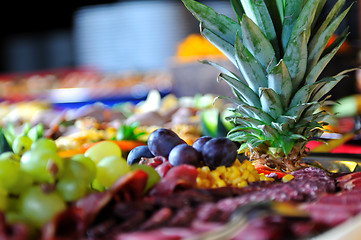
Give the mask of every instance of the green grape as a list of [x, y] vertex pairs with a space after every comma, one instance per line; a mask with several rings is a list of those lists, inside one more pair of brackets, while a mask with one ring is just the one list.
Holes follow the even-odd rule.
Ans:
[[97, 165], [97, 178], [100, 184], [104, 186], [109, 188], [118, 178], [130, 171], [130, 167], [127, 163], [126, 160], [118, 156], [108, 156], [110, 157], [103, 158]]
[[36, 181], [42, 183], [46, 182], [47, 183], [51, 183], [55, 181], [55, 178], [61, 174], [63, 169], [63, 160], [59, 157], [57, 153], [47, 150], [38, 150], [32, 150], [27, 152], [21, 157], [20, 162], [21, 162], [20, 167], [22, 170], [30, 174], [31, 177]]
[[57, 147], [54, 141], [50, 139], [46, 138], [41, 138], [37, 140], [31, 145], [31, 150], [43, 150], [45, 149], [50, 150], [54, 152], [57, 152]]
[[153, 167], [145, 165], [139, 164], [134, 164], [130, 166], [131, 170], [136, 170], [138, 169], [143, 171], [147, 173], [148, 177], [147, 182], [145, 187], [144, 192], [146, 192], [151, 188], [158, 182], [162, 179], [161, 178], [157, 172]]
[[101, 192], [105, 190], [105, 187], [99, 183], [99, 181], [96, 177], [91, 184], [91, 188], [96, 191]]
[[[85, 165], [80, 162], [69, 159], [65, 159], [64, 162], [64, 169], [63, 173], [59, 178], [56, 188], [64, 200], [69, 201], [74, 201], [84, 196], [88, 192], [91, 181], [93, 180], [89, 170]], [[92, 160], [88, 159], [93, 163]]]
[[90, 172], [86, 166], [80, 162], [72, 160], [73, 159], [64, 159], [63, 162], [63, 172], [59, 177], [59, 179], [67, 177], [73, 177], [79, 180], [79, 181], [83, 181], [87, 183], [89, 183], [92, 181]]
[[0, 154], [0, 161], [5, 160], [10, 160], [18, 162], [20, 161], [20, 156], [14, 153], [15, 152], [10, 152], [10, 151], [8, 152], [4, 152]]
[[19, 211], [30, 224], [34, 226], [39, 228], [54, 217], [57, 214], [66, 209], [66, 204], [59, 194], [55, 191], [48, 193], [44, 193], [39, 186], [35, 186], [30, 188], [26, 191], [20, 196], [19, 205]]
[[9, 194], [7, 200], [7, 207], [6, 212], [10, 212], [12, 211], [17, 212], [20, 210], [18, 209], [19, 203], [19, 197], [15, 196]]
[[32, 142], [32, 140], [27, 136], [19, 136], [15, 138], [12, 144], [12, 149], [14, 153], [21, 156], [27, 151], [31, 148]]
[[74, 161], [78, 162], [82, 164], [87, 168], [89, 172], [90, 178], [91, 181], [95, 179], [96, 175], [96, 166], [94, 162], [90, 158], [83, 155], [83, 154], [79, 154], [72, 157], [71, 160]]
[[119, 146], [112, 142], [108, 141], [102, 141], [89, 148], [84, 154], [84, 156], [91, 158], [96, 164], [100, 162], [103, 158], [110, 156], [114, 156], [121, 157], [122, 155], [121, 150], [119, 147]]
[[57, 182], [56, 189], [64, 200], [69, 202], [77, 200], [84, 196], [88, 193], [89, 189], [89, 183], [84, 181], [80, 181], [80, 180], [73, 176], [68, 176], [63, 178], [62, 178]]
[[20, 168], [15, 182], [9, 190], [9, 193], [19, 195], [22, 193], [31, 186], [32, 186], [34, 181], [31, 175]]
[[7, 159], [5, 160], [0, 161], [0, 183], [2, 183], [3, 188], [7, 189], [5, 190], [10, 190], [14, 185], [17, 179], [19, 172], [20, 167], [20, 163], [12, 160]]
[[0, 211], [5, 211], [7, 207], [8, 198], [8, 194], [5, 188], [2, 185], [0, 181]]
[[8, 209], [5, 216], [6, 218], [6, 222], [10, 224], [19, 223], [23, 223], [27, 220], [17, 211], [8, 211]]

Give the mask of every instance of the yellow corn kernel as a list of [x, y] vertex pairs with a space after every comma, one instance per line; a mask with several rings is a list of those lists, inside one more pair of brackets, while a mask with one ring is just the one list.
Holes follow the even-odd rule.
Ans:
[[238, 172], [235, 171], [231, 172], [230, 172], [227, 177], [230, 179], [235, 179], [241, 176], [242, 175]]
[[216, 186], [214, 187], [224, 187], [228, 185], [222, 180], [220, 179], [216, 181], [214, 185]]
[[294, 177], [294, 176], [290, 174], [286, 174], [286, 175], [282, 177], [282, 181], [284, 182], [288, 182], [292, 180]]
[[210, 177], [214, 179], [219, 179], [220, 177], [219, 172], [215, 171], [211, 171], [209, 174]]
[[243, 180], [244, 181], [239, 182], [237, 185], [237, 187], [241, 187], [239, 188], [244, 187], [248, 186], [248, 183], [247, 182]]
[[233, 179], [230, 181], [231, 186], [232, 185], [233, 186], [237, 186], [240, 182], [245, 181], [240, 177], [237, 178]]
[[208, 179], [204, 179], [198, 178], [196, 179], [197, 183], [197, 186], [200, 188], [207, 188], [211, 187], [211, 184], [209, 180]]
[[242, 178], [245, 180], [247, 180], [250, 174], [249, 171], [245, 170], [242, 175]]
[[251, 174], [249, 174], [248, 179], [247, 178], [248, 182], [255, 182], [256, 180], [255, 176]]
[[219, 172], [221, 174], [225, 172], [226, 172], [226, 167], [224, 166], [220, 166], [216, 168], [215, 171]]
[[233, 166], [240, 167], [241, 165], [240, 161], [238, 160], [236, 160], [233, 165]]
[[260, 179], [260, 181], [274, 181], [275, 179], [274, 178], [266, 177], [264, 173], [260, 173], [259, 175]]
[[202, 172], [206, 172], [209, 173], [210, 171], [209, 167], [208, 166], [204, 166], [200, 169]]
[[209, 173], [205, 171], [198, 171], [198, 177], [201, 178], [207, 178]]
[[254, 174], [256, 173], [251, 172], [252, 176], [253, 175], [255, 179], [255, 181], [260, 181], [260, 177], [258, 173]]
[[249, 164], [247, 164], [247, 170], [249, 170], [251, 172], [256, 169], [254, 167], [249, 161]]
[[240, 167], [232, 166], [231, 165], [230, 170], [231, 172], [235, 172], [236, 173], [239, 175], [243, 174], [242, 173], [242, 169]]

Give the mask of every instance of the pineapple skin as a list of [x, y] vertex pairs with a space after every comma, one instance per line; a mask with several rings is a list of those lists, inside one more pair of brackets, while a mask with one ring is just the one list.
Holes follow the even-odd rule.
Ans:
[[233, 91], [235, 97], [219, 96], [232, 102], [234, 106], [229, 109], [234, 113], [226, 119], [234, 125], [226, 137], [241, 144], [239, 152], [245, 154], [251, 160], [284, 171], [292, 171], [303, 167], [302, 158], [308, 154], [306, 145], [310, 140], [318, 139], [325, 130], [330, 113], [318, 110], [330, 103], [328, 93], [340, 81], [346, 76], [345, 71], [337, 75], [319, 79], [320, 74], [348, 36], [347, 28], [332, 44], [328, 45], [330, 39], [341, 22], [348, 12], [351, 6], [342, 11], [346, 0], [338, 0], [323, 21], [318, 18], [327, 0], [299, 0], [295, 1], [275, 0], [268, 1], [262, 0], [230, 0], [237, 17], [237, 21], [216, 12], [207, 6], [193, 0], [181, 0], [186, 8], [199, 20], [201, 34], [224, 54], [237, 68], [240, 72], [234, 73], [206, 59], [203, 63], [212, 65], [222, 71], [217, 80], [227, 82]]

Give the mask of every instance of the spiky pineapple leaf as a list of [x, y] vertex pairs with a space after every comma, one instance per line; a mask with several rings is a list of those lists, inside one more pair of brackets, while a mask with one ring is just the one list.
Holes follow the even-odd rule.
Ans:
[[308, 65], [308, 69], [312, 69], [317, 62], [321, 56], [321, 55], [327, 44], [338, 27], [341, 22], [344, 18], [350, 9], [352, 5], [349, 7], [344, 11], [323, 31], [320, 34], [317, 38], [312, 39], [312, 40], [309, 46]]
[[[281, 36], [282, 30], [282, 24], [284, 16], [284, 13], [283, 0], [266, 0], [265, 3], [267, 7], [269, 13], [271, 17], [276, 33], [277, 37]], [[281, 49], [280, 48], [280, 53], [281, 53], [282, 53]], [[281, 39], [277, 39], [278, 41]], [[278, 43], [278, 47], [280, 46]], [[280, 54], [280, 57], [281, 55], [283, 54]]]
[[322, 100], [318, 102], [307, 107], [303, 114], [305, 116], [310, 116], [317, 112], [322, 106], [324, 106], [328, 105], [328, 102], [330, 105], [334, 105], [335, 103], [334, 101], [330, 101], [328, 100], [331, 96], [332, 95], [328, 95]]
[[241, 80], [239, 76], [225, 68], [226, 67], [221, 66], [218, 64], [214, 62], [207, 60], [204, 60], [200, 61], [201, 63], [209, 65], [216, 68], [217, 69], [221, 72], [233, 78]]
[[326, 78], [312, 84], [306, 85], [299, 89], [296, 93], [294, 97], [293, 97], [289, 106], [290, 108], [298, 105], [302, 105], [304, 103], [308, 102], [314, 90], [318, 87], [322, 87], [325, 83], [330, 81], [330, 80]]
[[323, 56], [324, 56], [330, 53], [341, 44], [343, 43], [349, 34], [349, 27], [346, 27], [342, 33], [338, 36], [337, 37], [323, 52]]
[[275, 52], [270, 41], [266, 37], [262, 31], [251, 19], [244, 15], [241, 22], [242, 36], [244, 46], [246, 47], [259, 62], [265, 69], [272, 69], [276, 65]]
[[247, 127], [239, 126], [234, 128], [229, 131], [229, 134], [236, 133], [234, 132], [245, 134], [249, 134], [257, 137], [262, 136], [262, 131], [260, 129], [251, 127]]
[[261, 140], [256, 138], [254, 139], [253, 139], [247, 142], [247, 144], [248, 148], [252, 150], [253, 149], [264, 143], [264, 140]]
[[262, 110], [270, 115], [273, 119], [277, 119], [282, 113], [283, 112], [283, 108], [282, 103], [280, 97], [273, 89], [269, 88], [260, 88], [260, 101], [262, 106]]
[[236, 63], [249, 87], [257, 94], [259, 87], [267, 87], [267, 79], [266, 75], [265, 70], [262, 66], [254, 57], [249, 51], [243, 44], [237, 35], [235, 45], [235, 51]]
[[[323, 31], [325, 31], [325, 30], [329, 24], [335, 17], [338, 14], [345, 2], [345, 0], [339, 0], [338, 2], [337, 0], [335, 4], [329, 12], [325, 19], [323, 20], [321, 25], [318, 27], [317, 31], [313, 36], [310, 43], [317, 41], [317, 40]], [[320, 6], [322, 3], [319, 4], [319, 5]], [[322, 0], [323, 3], [324, 0]], [[315, 20], [314, 22], [316, 22]]]
[[287, 119], [287, 121], [283, 120], [284, 122], [281, 123], [277, 122], [273, 122], [272, 124], [273, 128], [274, 128], [280, 132], [280, 133], [285, 132], [289, 132], [292, 127], [293, 127], [296, 120], [292, 118], [288, 118], [290, 119]]
[[185, 6], [202, 25], [203, 27], [208, 29], [212, 32], [232, 45], [234, 44], [236, 33], [241, 31], [240, 25], [235, 21], [227, 16], [223, 15], [224, 14], [219, 14], [211, 8], [205, 5], [193, 0], [181, 0]]
[[240, 98], [234, 98], [227, 96], [217, 96], [216, 98], [215, 96], [214, 102], [218, 99], [224, 99], [228, 101], [237, 105], [244, 104], [246, 103], [244, 101], [239, 99]]
[[204, 37], [218, 49], [237, 67], [234, 55], [234, 46], [228, 42], [223, 39], [223, 38], [209, 30], [209, 29], [203, 27], [201, 23], [201, 25], [200, 30], [203, 37]]
[[244, 102], [244, 104], [247, 104], [246, 99], [244, 99], [242, 95], [237, 91], [233, 88], [232, 87], [232, 91], [233, 93], [236, 97]]
[[313, 97], [312, 95], [312, 101], [318, 101], [324, 96], [343, 79], [347, 75], [341, 75], [339, 76], [326, 78], [322, 79], [327, 82], [326, 83], [318, 89], [314, 95]]
[[288, 106], [292, 92], [292, 81], [287, 67], [283, 60], [281, 59], [279, 63], [272, 69], [268, 75], [268, 87], [272, 89], [280, 96], [281, 100], [283, 106]]
[[306, 109], [310, 106], [314, 104], [317, 104], [317, 102], [313, 102], [309, 103], [305, 103], [294, 106], [290, 108], [289, 108], [285, 114], [285, 116], [290, 116], [294, 117], [295, 120], [298, 120], [301, 116], [305, 109]]
[[259, 26], [259, 27], [264, 33], [270, 41], [275, 51], [276, 56], [277, 60], [279, 59], [280, 55], [280, 53], [278, 45], [278, 41], [276, 31], [273, 24], [272, 19], [269, 13], [267, 6], [263, 0], [253, 1], [255, 0], [241, 0], [244, 10], [247, 16], [255, 23]]
[[320, 17], [324, 7], [327, 1], [328, 0], [319, 0], [319, 3], [318, 3], [316, 11], [314, 17], [311, 27], [312, 31], [314, 31], [315, 27], [317, 27], [323, 19], [321, 20], [318, 18]]
[[312, 23], [313, 22], [319, 1], [320, 0], [307, 0], [300, 13], [294, 25], [286, 48], [288, 48], [288, 44], [299, 37], [303, 31], [304, 33], [305, 31], [306, 41], [307, 43], [308, 41], [311, 33], [311, 29]]
[[308, 55], [306, 33], [302, 32], [298, 36], [294, 38], [288, 43], [284, 57], [284, 61], [289, 71], [292, 81], [293, 90], [297, 89], [302, 81], [307, 68], [307, 57]]
[[278, 138], [280, 134], [279, 133], [276, 129], [271, 127], [272, 126], [266, 125], [260, 125], [259, 128], [262, 132], [262, 134], [264, 137], [264, 139], [268, 140], [272, 140]]
[[286, 0], [276, 0], [276, 4], [282, 21], [282, 25], [285, 17], [285, 6]]
[[337, 52], [341, 46], [342, 44], [346, 39], [348, 35], [347, 33], [346, 35], [344, 35], [342, 39], [332, 50], [332, 51], [323, 56], [311, 70], [307, 75], [305, 82], [305, 84], [311, 84], [315, 82], [318, 78], [324, 69]]
[[265, 122], [267, 124], [271, 124], [274, 120], [269, 114], [265, 112], [261, 109], [251, 106], [243, 104], [244, 105], [239, 105], [238, 108], [239, 109], [249, 113], [252, 113], [253, 115], [254, 116], [248, 115], [246, 116], [253, 117], [260, 120]]
[[282, 46], [284, 50], [286, 49], [292, 30], [299, 15], [302, 9], [303, 5], [303, 1], [285, 1], [285, 6], [284, 4], [285, 11], [285, 15], [283, 23], [282, 36], [281, 35]]
[[218, 79], [223, 80], [231, 87], [241, 95], [242, 95], [242, 98], [246, 100], [246, 102], [252, 106], [257, 107], [261, 107], [261, 104], [259, 98], [255, 92], [251, 89], [244, 83], [238, 79], [236, 79], [223, 73], [221, 73], [218, 78]]
[[258, 139], [257, 140], [262, 136], [262, 132], [257, 132], [258, 129], [254, 129], [255, 131], [256, 132], [251, 132], [243, 130], [244, 129], [238, 129], [240, 130], [236, 130], [228, 132], [227, 137], [233, 141], [244, 142], [244, 141], [248, 142], [254, 139]]
[[240, 0], [231, 0], [231, 3], [233, 8], [236, 13], [238, 19], [240, 22], [244, 13], [244, 10]]
[[262, 121], [258, 119], [252, 118], [250, 117], [230, 116], [225, 119], [232, 120], [235, 124], [240, 125], [242, 125], [252, 127], [259, 127], [257, 126], [262, 125], [266, 124]]
[[290, 153], [294, 146], [294, 141], [291, 141], [289, 137], [285, 136], [281, 136], [281, 146], [282, 150], [286, 157], [289, 153]]

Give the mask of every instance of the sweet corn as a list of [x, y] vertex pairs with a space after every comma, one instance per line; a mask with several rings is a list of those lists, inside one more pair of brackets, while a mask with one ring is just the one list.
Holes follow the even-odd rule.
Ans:
[[292, 180], [294, 177], [294, 176], [290, 174], [286, 174], [286, 175], [282, 177], [282, 181], [284, 182], [288, 182]]
[[239, 182], [237, 185], [237, 187], [242, 187], [240, 188], [248, 186], [248, 183], [247, 182], [243, 180], [244, 181]]
[[274, 178], [266, 177], [264, 173], [260, 173], [259, 175], [260, 179], [260, 181], [274, 181]]
[[229, 186], [238, 187], [244, 187], [248, 185], [248, 183], [258, 181], [274, 181], [274, 179], [266, 177], [264, 174], [259, 174], [250, 161], [245, 160], [241, 164], [238, 160], [230, 167], [221, 166], [212, 171], [207, 167], [202, 167], [197, 169], [198, 173], [197, 180], [197, 186], [200, 188], [213, 188]]

